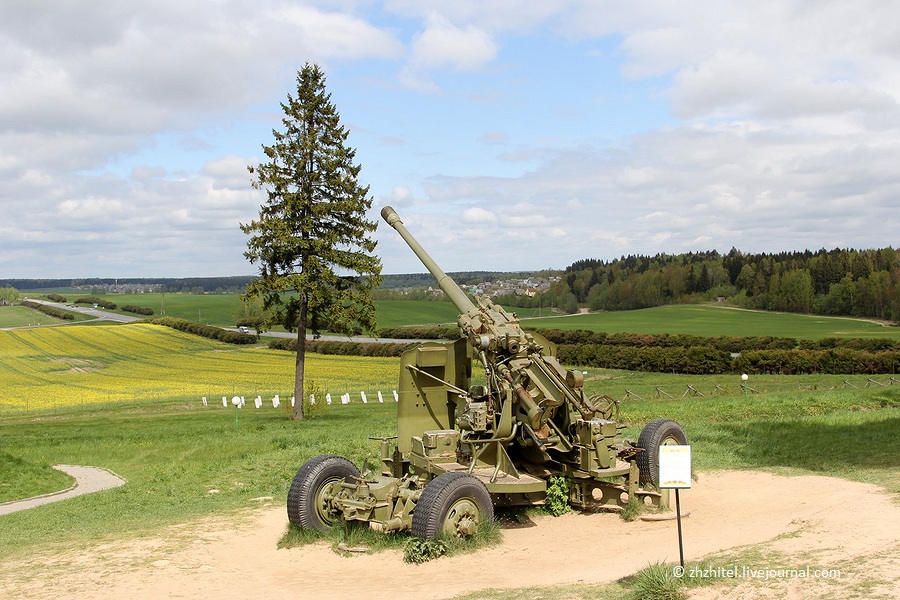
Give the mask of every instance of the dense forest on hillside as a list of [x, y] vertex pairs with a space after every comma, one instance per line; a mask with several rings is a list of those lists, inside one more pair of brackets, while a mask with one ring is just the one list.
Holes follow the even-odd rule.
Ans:
[[561, 280], [549, 291], [531, 298], [504, 298], [501, 303], [519, 306], [557, 306], [572, 313], [577, 306], [586, 306], [593, 310], [624, 310], [646, 308], [668, 304], [707, 301], [721, 298], [739, 307], [778, 311], [864, 317], [900, 321], [900, 257], [895, 249], [888, 247], [874, 250], [841, 249], [767, 254], [745, 254], [734, 248], [724, 256], [715, 251], [675, 255], [629, 256], [610, 261], [586, 259], [576, 262], [567, 268]]

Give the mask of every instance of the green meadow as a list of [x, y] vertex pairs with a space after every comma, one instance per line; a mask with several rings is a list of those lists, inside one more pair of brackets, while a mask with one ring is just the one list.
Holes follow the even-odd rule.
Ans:
[[[153, 309], [154, 317], [165, 315], [220, 327], [234, 327], [241, 304], [238, 294], [170, 294], [148, 293], [144, 294], [103, 294], [96, 296], [115, 304], [119, 307], [130, 305]], [[417, 325], [455, 324], [458, 312], [450, 302], [406, 300], [375, 301], [379, 328], [390, 328]], [[35, 311], [20, 306], [16, 307], [0, 307], [0, 328], [64, 322], [40, 313], [35, 316]], [[515, 308], [510, 310], [516, 312], [521, 319], [539, 315], [540, 309], [523, 309]], [[64, 294], [71, 304], [76, 298], [91, 294], [74, 294], [70, 292]], [[76, 320], [84, 320], [86, 316], [76, 313]], [[112, 312], [129, 315], [120, 308]]]
[[[546, 316], [546, 310], [514, 308], [507, 309], [516, 313], [525, 327], [537, 329], [579, 329], [610, 332], [691, 334], [709, 336], [772, 336], [817, 339], [828, 337], [881, 337], [900, 339], [900, 327], [886, 325], [872, 320], [744, 310], [714, 305], [676, 305], [630, 311], [603, 312], [560, 316]], [[154, 309], [156, 317], [164, 311], [166, 315], [221, 327], [234, 327], [240, 304], [237, 294], [108, 294], [99, 296], [120, 306], [131, 304]], [[458, 313], [449, 301], [376, 301], [378, 327], [389, 328], [416, 325], [454, 324]], [[0, 328], [28, 325], [38, 321], [42, 324], [63, 322], [21, 307], [0, 307]], [[71, 302], [75, 295], [67, 294]], [[85, 318], [79, 314], [76, 319]]]
[[0, 306], [0, 328], [40, 326], [55, 324], [68, 324], [84, 322], [93, 318], [79, 313], [73, 312], [74, 320], [64, 320], [55, 318], [36, 310], [20, 305], [14, 306]]
[[[379, 328], [392, 328], [419, 325], [433, 325], [440, 324], [455, 325], [458, 314], [457, 309], [449, 302], [427, 301], [376, 301], [376, 308]], [[539, 309], [521, 308], [509, 308], [508, 312], [514, 312], [522, 320], [533, 317], [539, 314]]]
[[821, 339], [827, 337], [880, 337], [900, 339], [900, 328], [864, 319], [829, 317], [814, 315], [743, 310], [716, 305], [675, 305], [638, 310], [594, 313], [534, 319], [523, 319], [524, 327], [571, 330], [580, 329], [595, 331], [659, 334], [691, 334], [705, 336], [764, 336], [791, 337], [801, 339]]
[[[253, 507], [259, 497], [285, 498], [293, 474], [306, 459], [322, 453], [337, 453], [359, 463], [377, 464], [377, 444], [367, 438], [395, 433], [395, 407], [389, 404], [333, 405], [315, 418], [299, 423], [289, 421], [283, 411], [272, 409], [242, 409], [236, 427], [234, 410], [216, 406], [204, 407], [194, 400], [39, 416], [35, 415], [0, 419], [0, 482], [0, 501], [66, 487], [49, 464], [83, 464], [107, 467], [129, 480], [126, 486], [0, 517], [0, 558], [27, 553], [34, 545], [67, 547], [82, 540], [104, 540], [144, 532], [204, 515]], [[783, 389], [746, 398], [737, 392], [727, 396], [629, 397], [621, 406], [623, 421], [628, 424], [627, 435], [636, 436], [645, 421], [662, 416], [678, 420], [687, 432], [697, 473], [715, 469], [764, 469], [786, 474], [822, 474], [877, 484], [900, 497], [900, 386], [853, 389]], [[607, 373], [608, 378], [588, 382], [591, 390], [611, 390], [616, 377], [628, 375]], [[673, 391], [685, 381], [659, 375], [653, 383]], [[27, 478], [30, 485], [8, 485]], [[770, 381], [759, 380], [759, 387], [765, 388]]]
[[[168, 316], [221, 327], [234, 327], [240, 304], [239, 296], [235, 294], [220, 294], [148, 293], [146, 294], [105, 294], [97, 296], [120, 306], [132, 305], [152, 309], [155, 316]], [[67, 295], [70, 302], [77, 298], [72, 295]], [[116, 310], [123, 314], [130, 314]]]

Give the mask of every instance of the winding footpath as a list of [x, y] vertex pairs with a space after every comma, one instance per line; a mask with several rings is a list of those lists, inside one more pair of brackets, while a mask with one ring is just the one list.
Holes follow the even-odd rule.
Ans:
[[89, 466], [61, 465], [54, 465], [53, 468], [63, 472], [75, 478], [75, 483], [67, 489], [26, 499], [8, 502], [0, 504], [0, 515], [7, 514], [90, 493], [118, 487], [125, 484], [126, 480], [110, 470], [102, 468]]

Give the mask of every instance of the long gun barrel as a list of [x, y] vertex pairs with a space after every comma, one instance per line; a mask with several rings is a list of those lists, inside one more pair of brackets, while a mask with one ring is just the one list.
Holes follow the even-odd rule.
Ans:
[[491, 381], [491, 390], [506, 390], [517, 399], [517, 418], [535, 431], [542, 431], [559, 406], [566, 401], [587, 419], [592, 417], [593, 411], [583, 400], [583, 379], [579, 373], [566, 371], [553, 355], [552, 344], [538, 334], [524, 332], [516, 317], [485, 298], [479, 298], [479, 306], [475, 305], [455, 282], [441, 269], [408, 231], [393, 208], [386, 205], [380, 212], [384, 220], [399, 233], [437, 281], [438, 285], [459, 311], [458, 323], [465, 337], [469, 338], [473, 348], [478, 352]]
[[395, 210], [391, 206], [386, 206], [381, 209], [381, 214], [384, 220], [399, 233], [436, 280], [440, 288], [456, 307], [461, 315], [470, 315], [478, 311], [474, 304], [452, 278], [447, 275], [435, 262], [406, 228]]

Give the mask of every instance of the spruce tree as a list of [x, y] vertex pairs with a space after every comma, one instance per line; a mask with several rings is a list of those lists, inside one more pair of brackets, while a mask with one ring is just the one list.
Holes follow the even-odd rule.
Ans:
[[322, 329], [347, 334], [375, 329], [375, 309], [371, 293], [381, 282], [381, 263], [373, 253], [376, 243], [370, 236], [378, 224], [365, 218], [372, 203], [368, 187], [358, 183], [359, 165], [354, 164], [355, 150], [345, 146], [349, 132], [341, 125], [339, 115], [325, 86], [325, 75], [318, 65], [308, 63], [298, 72], [296, 96], [289, 95], [283, 104], [283, 131], [273, 130], [274, 144], [262, 147], [268, 162], [247, 168], [254, 175], [253, 188], [265, 190], [267, 197], [256, 220], [241, 226], [242, 231], [250, 236], [245, 256], [259, 267], [259, 277], [249, 284], [242, 299], [261, 298], [269, 316], [262, 328], [280, 324], [297, 335], [293, 418], [303, 419], [305, 343], [308, 332], [316, 334]]

